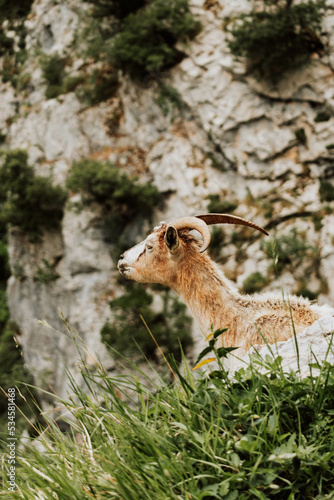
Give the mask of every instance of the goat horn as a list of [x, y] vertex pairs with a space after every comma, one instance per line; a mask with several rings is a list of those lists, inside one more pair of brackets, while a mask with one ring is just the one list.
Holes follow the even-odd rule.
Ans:
[[184, 217], [171, 222], [169, 225], [174, 227], [177, 230], [183, 229], [187, 229], [191, 230], [194, 229], [198, 231], [202, 235], [203, 239], [203, 243], [200, 251], [201, 253], [205, 251], [209, 245], [211, 237], [211, 234], [209, 229], [207, 223], [199, 218], [193, 217]]
[[250, 227], [259, 231], [268, 236], [268, 232], [264, 229], [256, 224], [240, 217], [228, 214], [217, 214], [214, 213], [210, 214], [199, 215], [195, 217], [204, 221], [208, 225], [223, 223], [232, 224], [236, 224]]

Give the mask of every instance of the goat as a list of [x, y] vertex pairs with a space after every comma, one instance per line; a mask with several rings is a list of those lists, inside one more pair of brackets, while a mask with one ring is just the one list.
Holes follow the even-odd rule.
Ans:
[[[210, 244], [210, 232], [208, 225], [220, 223], [238, 224], [250, 227], [268, 235], [263, 228], [242, 218], [228, 214], [208, 214], [178, 219], [170, 224], [162, 223], [143, 241], [122, 254], [118, 263], [118, 268], [121, 275], [128, 279], [144, 283], [158, 283], [172, 288], [187, 304], [204, 332], [225, 328], [229, 329], [219, 339], [219, 345], [227, 347], [239, 346], [241, 355], [254, 344], [263, 344], [263, 337], [269, 343], [286, 340], [293, 335], [293, 327], [297, 334], [322, 316], [333, 314], [333, 309], [328, 306], [322, 306], [312, 303], [307, 299], [294, 296], [290, 296], [285, 299], [269, 293], [249, 295], [240, 294], [232, 283], [218, 268], [205, 251]], [[188, 232], [195, 229], [202, 235], [203, 244]]]

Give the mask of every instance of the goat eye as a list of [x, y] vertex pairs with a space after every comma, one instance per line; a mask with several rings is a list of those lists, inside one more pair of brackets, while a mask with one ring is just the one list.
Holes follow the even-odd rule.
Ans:
[[149, 244], [146, 244], [146, 249], [150, 251], [151, 250], [153, 249], [153, 246]]

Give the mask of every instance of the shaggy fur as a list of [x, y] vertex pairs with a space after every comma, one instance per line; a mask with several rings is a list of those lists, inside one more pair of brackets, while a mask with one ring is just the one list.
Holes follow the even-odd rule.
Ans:
[[263, 336], [269, 343], [289, 339], [293, 334], [292, 317], [296, 334], [321, 317], [334, 312], [329, 306], [319, 306], [306, 299], [293, 296], [283, 298], [270, 294], [242, 295], [235, 288], [232, 282], [228, 280], [206, 253], [199, 253], [199, 242], [185, 230], [178, 231], [179, 247], [172, 254], [168, 249], [164, 240], [167, 224], [162, 224], [138, 246], [142, 252], [136, 261], [130, 263], [125, 251], [118, 265], [121, 274], [130, 279], [146, 283], [158, 283], [169, 286], [184, 299], [205, 333], [220, 328], [229, 328], [220, 338], [220, 345], [241, 347], [241, 354], [254, 344], [263, 344]]

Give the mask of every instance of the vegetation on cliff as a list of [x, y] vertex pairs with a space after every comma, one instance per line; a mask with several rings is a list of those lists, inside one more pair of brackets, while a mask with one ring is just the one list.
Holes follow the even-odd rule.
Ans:
[[165, 289], [159, 293], [162, 301], [162, 306], [157, 312], [157, 307], [152, 307], [153, 295], [141, 285], [134, 287], [129, 283], [123, 295], [111, 301], [110, 306], [113, 316], [112, 321], [106, 323], [101, 330], [101, 339], [111, 348], [113, 356], [117, 355], [115, 351], [130, 358], [134, 355], [138, 357], [139, 351], [148, 359], [158, 359], [157, 347], [148, 333], [148, 330], [141, 319], [142, 316], [152, 332], [164, 355], [173, 354], [180, 362], [182, 350], [185, 354], [193, 344], [191, 332], [192, 319], [186, 314], [186, 306], [175, 297], [171, 296], [171, 290]]
[[200, 23], [195, 20], [189, 9], [188, 0], [173, 0], [167, 3], [163, 0], [152, 0], [147, 7], [129, 15], [122, 23], [121, 30], [115, 39], [110, 52], [110, 56], [115, 65], [128, 73], [134, 78], [141, 78], [148, 73], [160, 72], [171, 67], [182, 60], [184, 56], [183, 52], [176, 47], [177, 42], [185, 42], [195, 36], [200, 31]]
[[38, 237], [43, 230], [58, 228], [62, 219], [64, 211], [64, 207], [67, 196], [66, 191], [59, 186], [53, 186], [49, 178], [35, 175], [32, 167], [28, 165], [28, 155], [26, 151], [20, 150], [0, 151], [1, 160], [0, 171], [0, 225], [5, 226], [16, 227], [29, 234], [33, 238]]
[[67, 178], [67, 185], [68, 189], [74, 192], [81, 192], [84, 204], [89, 204], [95, 202], [102, 206], [104, 213], [104, 224], [106, 231], [106, 236], [114, 241], [118, 239], [125, 225], [137, 217], [150, 217], [154, 208], [161, 202], [161, 195], [156, 187], [150, 182], [144, 183], [140, 183], [136, 177], [131, 178], [116, 166], [109, 162], [102, 162], [92, 159], [86, 159], [73, 163]]
[[324, 44], [321, 38], [321, 29], [326, 0], [309, 0], [305, 2], [294, 2], [294, 0], [264, 0], [263, 4], [259, 9], [259, 4], [254, 1], [254, 9], [248, 14], [244, 14], [228, 29], [232, 37], [228, 44], [232, 54], [238, 57], [245, 57], [248, 70], [254, 72], [259, 76], [276, 82], [287, 70], [295, 68], [309, 61], [312, 54], [324, 51]]

